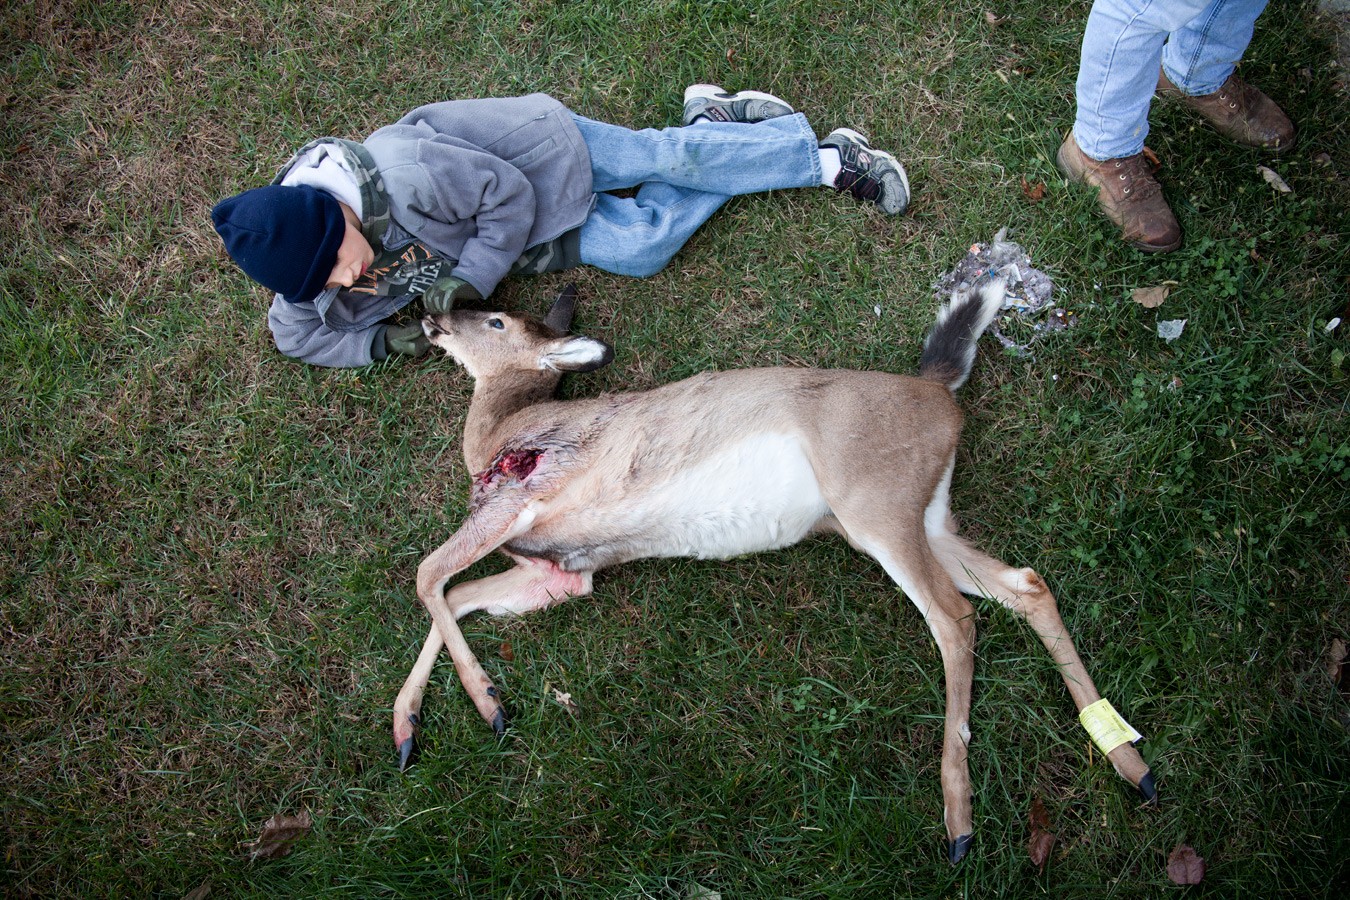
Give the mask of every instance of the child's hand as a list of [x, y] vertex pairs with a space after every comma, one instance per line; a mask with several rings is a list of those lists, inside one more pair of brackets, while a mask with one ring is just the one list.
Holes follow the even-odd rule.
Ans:
[[424, 333], [420, 321], [403, 325], [386, 327], [384, 336], [386, 355], [404, 355], [416, 358], [426, 354], [430, 348], [430, 342]]
[[422, 298], [424, 308], [429, 313], [447, 313], [451, 311], [458, 300], [479, 300], [483, 299], [477, 289], [462, 279], [451, 276], [447, 276], [436, 280], [424, 294]]

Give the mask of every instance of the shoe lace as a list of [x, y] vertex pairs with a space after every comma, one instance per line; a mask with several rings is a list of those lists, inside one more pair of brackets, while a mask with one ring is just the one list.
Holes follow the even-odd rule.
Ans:
[[1255, 89], [1233, 73], [1218, 91], [1218, 99], [1226, 104], [1230, 110], [1245, 110], [1251, 106]]
[[1161, 186], [1153, 174], [1153, 168], [1142, 152], [1132, 156], [1114, 159], [1111, 173], [1122, 182], [1120, 192], [1123, 197], [1134, 200], [1145, 199], [1159, 193]]

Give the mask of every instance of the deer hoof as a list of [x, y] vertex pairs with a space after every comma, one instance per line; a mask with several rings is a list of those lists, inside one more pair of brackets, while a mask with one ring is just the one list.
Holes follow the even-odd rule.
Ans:
[[973, 840], [973, 834], [968, 833], [959, 836], [948, 843], [948, 853], [950, 863], [954, 865], [960, 862], [966, 855]]
[[1138, 785], [1138, 790], [1144, 801], [1151, 806], [1158, 806], [1158, 793], [1153, 775], [1151, 770], [1145, 773]]
[[495, 686], [487, 686], [485, 693], [491, 700], [496, 702], [496, 709], [488, 720], [496, 736], [501, 737], [505, 732], [509, 716], [505, 708], [498, 700], [500, 694]]
[[399, 768], [400, 772], [406, 772], [411, 765], [416, 754], [416, 745], [415, 738], [409, 737], [399, 745], [398, 749], [399, 757]]
[[399, 756], [399, 772], [406, 772], [412, 763], [416, 754], [416, 731], [421, 722], [417, 714], [409, 714], [408, 721], [413, 730], [406, 739], [399, 743], [397, 747]]

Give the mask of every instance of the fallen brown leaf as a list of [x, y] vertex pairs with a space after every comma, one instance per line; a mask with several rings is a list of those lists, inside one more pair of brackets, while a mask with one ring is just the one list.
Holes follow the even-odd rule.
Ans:
[[501, 642], [499, 653], [500, 658], [507, 662], [513, 662], [515, 658], [513, 648], [510, 640]]
[[1028, 843], [1028, 853], [1031, 860], [1038, 869], [1042, 871], [1056, 839], [1055, 834], [1049, 830], [1049, 821], [1048, 814], [1040, 798], [1036, 796], [1033, 800], [1029, 815], [1030, 837]]
[[1347, 655], [1347, 645], [1345, 641], [1336, 637], [1331, 643], [1327, 660], [1327, 672], [1333, 684], [1345, 689], [1345, 662]]
[[1158, 308], [1166, 299], [1170, 292], [1170, 287], [1165, 284], [1152, 287], [1135, 289], [1131, 296], [1133, 301], [1148, 309]]
[[1266, 182], [1272, 186], [1277, 192], [1284, 193], [1293, 193], [1292, 189], [1280, 175], [1268, 167], [1258, 165], [1256, 169]]
[[250, 861], [282, 858], [290, 852], [294, 843], [311, 829], [312, 825], [307, 809], [296, 816], [273, 816], [264, 823], [262, 834], [256, 842], [244, 844]]
[[1023, 195], [1031, 202], [1038, 202], [1044, 198], [1046, 190], [1044, 182], [1038, 182], [1033, 185], [1029, 183], [1026, 177], [1022, 176], [1021, 183]]
[[1203, 879], [1206, 869], [1205, 861], [1188, 845], [1179, 843], [1169, 856], [1167, 870], [1169, 879], [1174, 883], [1180, 885], [1192, 885], [1201, 883]]
[[1145, 146], [1142, 152], [1146, 160], [1155, 171], [1162, 168], [1162, 164], [1159, 158], [1151, 148]]
[[991, 26], [997, 27], [1007, 20], [1007, 17], [1001, 17], [990, 11], [986, 10], [984, 14], [987, 24]]

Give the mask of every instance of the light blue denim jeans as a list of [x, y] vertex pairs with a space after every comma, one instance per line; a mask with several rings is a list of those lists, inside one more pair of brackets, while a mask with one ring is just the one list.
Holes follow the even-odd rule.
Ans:
[[[634, 130], [573, 115], [590, 152], [597, 204], [580, 230], [580, 261], [616, 274], [645, 278], [661, 270], [705, 221], [733, 195], [821, 185], [822, 178], [817, 139], [804, 115], [799, 113], [754, 123], [722, 123], [702, 121], [686, 127]], [[622, 197], [605, 192], [637, 187], [636, 196]]]
[[1081, 150], [1097, 161], [1131, 156], [1142, 151], [1148, 131], [1148, 114], [1157, 83], [1160, 64], [1170, 81], [1187, 95], [1203, 95], [1217, 91], [1239, 63], [1252, 37], [1256, 20], [1264, 9], [1268, 0], [1095, 0], [1087, 21], [1076, 88], [1077, 108], [1073, 134]]

